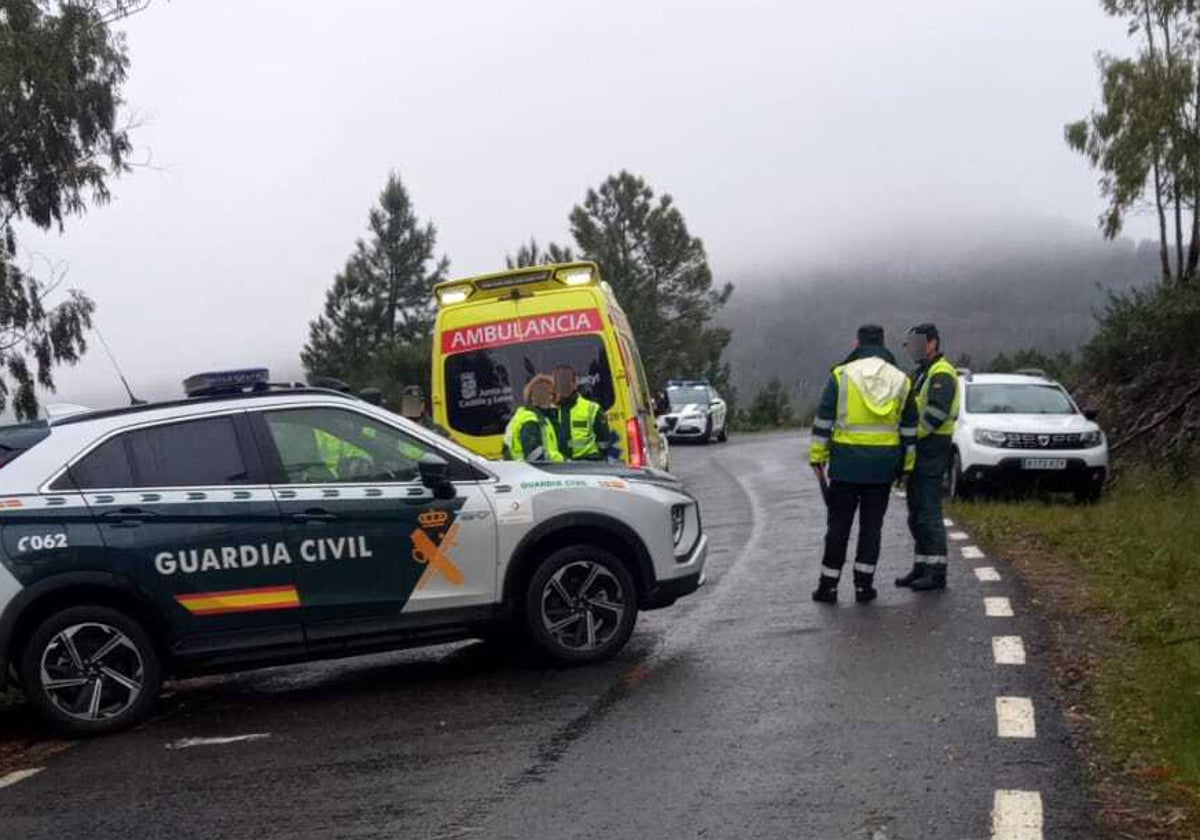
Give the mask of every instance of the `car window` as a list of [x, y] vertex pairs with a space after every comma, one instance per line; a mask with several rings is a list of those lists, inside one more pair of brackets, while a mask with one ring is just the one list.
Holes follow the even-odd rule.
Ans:
[[667, 388], [667, 396], [670, 403], [673, 407], [681, 407], [693, 404], [707, 406], [709, 401], [707, 389], [703, 387], [687, 387], [677, 386]]
[[71, 468], [70, 474], [79, 489], [214, 486], [247, 483], [249, 476], [231, 417], [220, 417], [186, 421], [125, 432], [99, 446]]
[[356, 412], [332, 408], [308, 408], [265, 412], [266, 425], [279, 458], [286, 481], [293, 484], [368, 482], [410, 482], [419, 479], [418, 462], [425, 454], [439, 454], [425, 443], [394, 428]]
[[579, 392], [608, 410], [614, 405], [613, 382], [603, 340], [599, 335], [584, 335], [494, 347], [455, 354], [445, 358], [444, 366], [448, 419], [450, 427], [466, 434], [481, 436], [503, 433], [526, 383], [536, 374], [550, 374], [557, 365], [569, 365], [576, 371]]
[[69, 477], [65, 476], [54, 483], [51, 489], [60, 490], [70, 489], [71, 479], [78, 489], [121, 488], [134, 487], [134, 481], [131, 467], [126, 451], [124, 441], [121, 437], [115, 437], [99, 446], [77, 463], [70, 468]]
[[975, 383], [967, 387], [966, 407], [969, 414], [1075, 414], [1076, 410], [1067, 395], [1058, 386], [1049, 384], [1025, 384]]

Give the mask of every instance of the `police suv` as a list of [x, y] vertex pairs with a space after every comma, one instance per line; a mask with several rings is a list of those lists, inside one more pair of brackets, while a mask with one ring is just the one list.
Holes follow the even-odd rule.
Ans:
[[190, 378], [186, 400], [71, 415], [46, 422], [0, 428], [0, 677], [16, 676], [34, 706], [56, 726], [75, 733], [98, 733], [129, 726], [150, 713], [163, 678], [339, 656], [477, 637], [514, 624], [551, 658], [565, 664], [595, 662], [622, 649], [640, 611], [666, 606], [702, 585], [707, 548], [697, 502], [668, 474], [618, 465], [491, 462], [376, 405], [327, 389], [270, 387], [266, 370], [258, 369]]

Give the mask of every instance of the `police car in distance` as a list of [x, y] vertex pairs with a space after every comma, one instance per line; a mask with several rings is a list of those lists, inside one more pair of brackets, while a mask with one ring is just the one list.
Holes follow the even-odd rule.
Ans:
[[668, 411], [657, 419], [668, 439], [693, 439], [708, 443], [714, 440], [721, 442], [727, 441], [727, 407], [725, 402], [707, 380], [670, 380], [666, 389]]
[[163, 678], [469, 639], [514, 625], [555, 661], [566, 664], [593, 662], [616, 654], [632, 633], [638, 611], [666, 606], [702, 585], [707, 548], [697, 502], [668, 474], [618, 465], [491, 462], [381, 407], [333, 390], [270, 387], [265, 369], [191, 377], [188, 399], [70, 416], [0, 429], [0, 676], [15, 676], [38, 711], [64, 731], [98, 733], [129, 726], [150, 713]]
[[1026, 369], [1013, 374], [959, 372], [960, 413], [953, 438], [953, 461], [947, 477], [949, 495], [956, 498], [967, 498], [982, 490], [1033, 484], [1048, 491], [1073, 492], [1078, 501], [1097, 501], [1101, 496], [1108, 464], [1108, 445], [1104, 434], [1095, 421], [1095, 412], [1081, 410], [1066, 390], [1038, 369]]

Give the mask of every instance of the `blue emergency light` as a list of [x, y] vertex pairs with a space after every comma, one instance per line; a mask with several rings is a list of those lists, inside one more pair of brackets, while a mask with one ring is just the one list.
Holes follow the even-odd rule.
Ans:
[[248, 391], [266, 390], [269, 385], [270, 376], [268, 368], [249, 368], [235, 370], [204, 372], [193, 375], [184, 380], [183, 385], [187, 397], [198, 397], [242, 393]]

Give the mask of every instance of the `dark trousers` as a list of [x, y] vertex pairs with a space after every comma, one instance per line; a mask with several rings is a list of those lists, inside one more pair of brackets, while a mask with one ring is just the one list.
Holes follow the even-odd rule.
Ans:
[[948, 554], [947, 537], [942, 508], [942, 492], [943, 478], [949, 459], [940, 451], [927, 452], [919, 448], [916, 469], [908, 479], [906, 488], [909, 528], [914, 540], [915, 561], [921, 563], [944, 565]]
[[856, 512], [859, 517], [859, 532], [857, 550], [854, 566], [854, 580], [856, 585], [868, 585], [872, 582], [881, 547], [881, 531], [889, 500], [891, 484], [862, 484], [832, 481], [829, 488], [827, 515], [827, 529], [821, 575], [824, 584], [836, 585], [845, 563], [848, 544]]

